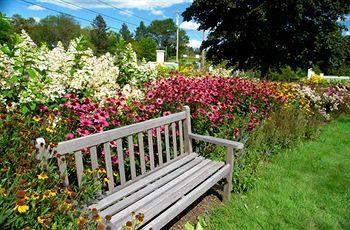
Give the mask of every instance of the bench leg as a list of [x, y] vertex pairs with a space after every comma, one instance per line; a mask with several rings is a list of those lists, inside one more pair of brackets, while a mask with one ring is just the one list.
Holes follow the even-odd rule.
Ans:
[[225, 183], [223, 191], [223, 202], [225, 202], [225, 203], [230, 201], [232, 188], [232, 178], [233, 168], [234, 158], [233, 149], [232, 147], [228, 147], [227, 151], [226, 160], [226, 164], [230, 164], [231, 166], [230, 170], [226, 177], [225, 178]]

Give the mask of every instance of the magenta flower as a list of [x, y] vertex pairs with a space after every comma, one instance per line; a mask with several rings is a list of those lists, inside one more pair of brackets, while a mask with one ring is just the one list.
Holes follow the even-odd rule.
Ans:
[[66, 135], [66, 139], [69, 140], [74, 138], [74, 134], [73, 133], [69, 133]]

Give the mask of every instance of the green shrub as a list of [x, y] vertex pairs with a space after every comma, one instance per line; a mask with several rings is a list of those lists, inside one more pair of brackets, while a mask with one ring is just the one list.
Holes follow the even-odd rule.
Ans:
[[307, 76], [306, 70], [302, 70], [301, 68], [296, 68], [298, 69], [294, 70], [289, 66], [285, 66], [287, 67], [280, 68], [280, 69], [276, 71], [272, 70], [269, 71], [268, 76], [270, 80], [277, 81], [283, 81], [290, 82], [297, 81], [306, 76]]

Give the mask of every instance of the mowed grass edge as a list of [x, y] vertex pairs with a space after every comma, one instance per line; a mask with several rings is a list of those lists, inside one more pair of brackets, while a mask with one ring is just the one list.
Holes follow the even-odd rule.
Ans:
[[290, 150], [282, 151], [277, 155], [273, 157], [267, 166], [259, 171], [257, 184], [255, 188], [245, 194], [232, 194], [232, 201], [226, 205], [221, 205], [209, 214], [209, 229], [350, 229], [350, 115], [344, 115], [322, 128], [320, 136], [315, 140], [302, 143]]

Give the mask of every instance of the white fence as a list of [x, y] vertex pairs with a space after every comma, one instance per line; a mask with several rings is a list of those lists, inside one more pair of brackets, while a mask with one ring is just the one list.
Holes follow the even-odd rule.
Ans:
[[[322, 73], [320, 73], [320, 76], [325, 78], [327, 80], [350, 80], [350, 77], [348, 76], [335, 76], [325, 75]], [[311, 68], [309, 69], [308, 70], [307, 78], [310, 79], [314, 74], [315, 76], [315, 73]]]

